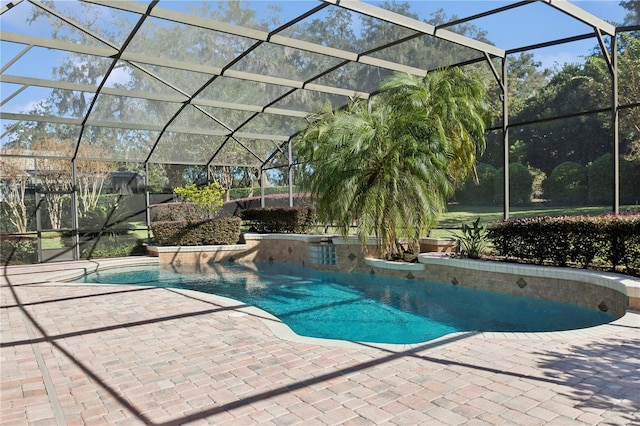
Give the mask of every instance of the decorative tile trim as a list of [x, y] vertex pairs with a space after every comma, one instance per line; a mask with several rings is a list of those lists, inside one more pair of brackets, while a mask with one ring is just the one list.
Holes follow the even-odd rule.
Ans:
[[558, 279], [570, 281], [578, 281], [612, 289], [631, 297], [640, 297], [640, 280], [629, 276], [611, 273], [562, 267], [558, 267], [534, 265], [525, 265], [503, 262], [491, 262], [479, 260], [453, 258], [448, 256], [429, 254], [419, 254], [418, 263], [426, 265], [439, 265], [472, 270], [511, 274], [516, 275]]
[[[67, 282], [76, 280], [88, 274], [101, 270], [105, 270], [117, 268], [121, 268], [124, 266], [130, 267], [141, 266], [158, 266], [159, 262], [157, 257], [140, 256], [140, 257], [130, 256], [132, 257], [92, 260], [90, 266], [83, 265], [80, 267], [71, 266], [72, 270], [62, 271], [58, 273], [53, 273], [47, 277], [47, 282]], [[80, 261], [74, 261], [81, 265]]]
[[[331, 238], [333, 245], [356, 245], [360, 246], [361, 242], [357, 236], [350, 236], [346, 238], [339, 236], [332, 236]], [[368, 238], [367, 245], [373, 246], [377, 246], [377, 240], [374, 238]]]
[[318, 243], [329, 238], [329, 239], [333, 237], [333, 235], [317, 235], [295, 234], [288, 234], [284, 233], [280, 234], [262, 234], [247, 233], [243, 234], [245, 241], [266, 240], [282, 240], [297, 241], [301, 241], [309, 243]]
[[428, 237], [424, 237], [419, 239], [419, 243], [425, 244], [438, 245], [455, 245], [457, 244], [457, 240], [452, 238], [444, 238]]
[[147, 249], [150, 254], [165, 253], [181, 253], [204, 252], [214, 252], [237, 251], [247, 251], [247, 244], [237, 244], [235, 245], [217, 245], [195, 246], [148, 246]]
[[369, 266], [371, 266], [383, 269], [393, 270], [414, 271], [425, 271], [425, 265], [420, 263], [397, 262], [371, 258], [365, 258], [364, 263]]

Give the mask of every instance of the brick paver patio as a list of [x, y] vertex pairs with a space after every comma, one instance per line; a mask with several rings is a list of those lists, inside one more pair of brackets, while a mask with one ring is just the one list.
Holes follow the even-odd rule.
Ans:
[[6, 268], [2, 277], [1, 342], [1, 425], [107, 424], [148, 425], [209, 424], [250, 425], [325, 425], [338, 424], [439, 425], [640, 424], [640, 313], [632, 312], [614, 323], [585, 330], [539, 334], [461, 333], [432, 342], [404, 347], [374, 347], [356, 344], [318, 344], [317, 340], [286, 338], [266, 325], [271, 319], [239, 303], [199, 293], [155, 288], [46, 282], [46, 276], [57, 269], [91, 267], [91, 261]]

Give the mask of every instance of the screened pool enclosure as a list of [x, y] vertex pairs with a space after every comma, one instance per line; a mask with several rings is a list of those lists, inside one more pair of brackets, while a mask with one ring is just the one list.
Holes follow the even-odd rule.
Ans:
[[[453, 203], [483, 204], [508, 218], [513, 208], [537, 198], [555, 202], [540, 205], [602, 206], [612, 213], [640, 201], [640, 165], [640, 57], [638, 1], [368, 1], [346, 0], [304, 1], [102, 1], [68, 1], [2, 0], [1, 23], [2, 216], [0, 229], [6, 242], [31, 241], [37, 245], [21, 249], [36, 254], [30, 261], [66, 260], [99, 255], [96, 239], [126, 235], [136, 242], [149, 237], [149, 205], [173, 200], [172, 188], [194, 182], [216, 182], [228, 189], [229, 213], [241, 205], [297, 205], [294, 175], [298, 166], [294, 137], [307, 125], [309, 116], [327, 103], [337, 110], [353, 98], [370, 99], [378, 93], [380, 83], [395, 71], [422, 76], [435, 69], [454, 66], [485, 75], [493, 111], [487, 133], [487, 151], [479, 159], [478, 176], [485, 189], [462, 188]], [[531, 181], [523, 199], [514, 196], [521, 184], [514, 163], [530, 171]], [[556, 186], [571, 173], [581, 175], [566, 185], [576, 191], [563, 194]]]

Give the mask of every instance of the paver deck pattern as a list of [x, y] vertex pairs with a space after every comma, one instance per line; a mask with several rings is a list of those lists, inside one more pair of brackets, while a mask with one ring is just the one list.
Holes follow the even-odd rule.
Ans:
[[640, 314], [631, 312], [615, 323], [577, 332], [533, 334], [463, 333], [420, 345], [393, 350], [363, 345], [343, 347], [283, 339], [275, 335], [257, 315], [230, 315], [245, 306], [240, 302], [230, 305], [216, 303], [202, 294], [165, 289], [114, 285], [91, 285], [46, 282], [43, 278], [52, 270], [65, 268], [65, 263], [6, 268], [1, 280], [1, 425], [103, 425], [176, 425], [180, 424], [279, 425], [363, 425], [374, 424], [401, 425], [551, 425], [640, 424]]

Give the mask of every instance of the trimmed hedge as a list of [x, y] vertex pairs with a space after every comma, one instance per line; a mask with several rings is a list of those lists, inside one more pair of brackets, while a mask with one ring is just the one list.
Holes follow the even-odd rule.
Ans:
[[161, 246], [186, 246], [209, 245], [225, 245], [236, 244], [240, 237], [240, 227], [242, 222], [240, 218], [236, 217], [225, 217], [223, 218], [218, 218], [195, 220], [167, 221], [152, 222], [151, 227], [157, 244]]
[[201, 207], [194, 203], [184, 202], [171, 202], [173, 203], [168, 203], [149, 205], [151, 222], [178, 221], [191, 221], [200, 220], [207, 217], [207, 212]]
[[307, 207], [266, 207], [262, 208], [253, 208], [247, 209], [241, 212], [241, 216], [256, 232], [263, 233], [306, 233], [313, 225], [315, 221], [315, 209]]
[[489, 225], [487, 237], [493, 244], [499, 255], [530, 261], [539, 264], [552, 264], [558, 266], [565, 266], [569, 264], [575, 264], [585, 268], [593, 265], [596, 260], [600, 263], [604, 263], [614, 270], [619, 266], [625, 266], [628, 273], [636, 275], [640, 272], [640, 214], [623, 215], [542, 217], [511, 219]]

